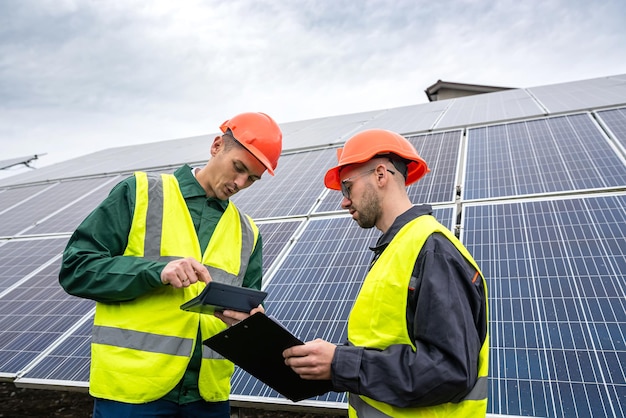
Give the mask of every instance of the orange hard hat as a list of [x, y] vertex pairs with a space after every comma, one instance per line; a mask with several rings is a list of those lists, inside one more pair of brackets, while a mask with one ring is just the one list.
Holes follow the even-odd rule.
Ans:
[[324, 178], [324, 183], [327, 188], [341, 191], [340, 170], [347, 165], [367, 162], [373, 158], [379, 156], [393, 157], [388, 154], [392, 154], [407, 163], [407, 173], [405, 182], [407, 186], [417, 181], [429, 171], [427, 164], [419, 155], [411, 143], [404, 137], [394, 132], [381, 129], [370, 129], [358, 133], [347, 140], [343, 148], [337, 149], [338, 165], [328, 170]]
[[274, 175], [282, 149], [282, 133], [278, 125], [271, 117], [266, 114], [258, 112], [245, 112], [237, 115], [230, 119], [225, 121], [220, 127], [221, 131], [225, 133], [230, 130], [234, 138], [263, 164], [271, 175]]

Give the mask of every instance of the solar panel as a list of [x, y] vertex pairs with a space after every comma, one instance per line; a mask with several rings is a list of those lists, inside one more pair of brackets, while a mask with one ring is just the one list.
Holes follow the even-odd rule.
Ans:
[[47, 184], [38, 184], [40, 185], [35, 185], [6, 189], [0, 195], [0, 220], [3, 213], [11, 209], [15, 205], [23, 201], [28, 198], [32, 198], [46, 188], [53, 187], [53, 185]]
[[22, 231], [19, 235], [30, 234], [72, 233], [89, 213], [99, 205], [106, 197], [120, 176], [103, 179], [93, 186], [92, 189], [77, 197], [76, 200], [67, 202], [67, 206], [60, 209], [56, 212], [52, 213], [45, 218], [39, 221], [33, 226]]
[[242, 210], [255, 219], [299, 215], [306, 215], [311, 209], [324, 190], [324, 184], [320, 181], [311, 181], [311, 179], [321, 179], [327, 168], [331, 166], [336, 159], [336, 149], [324, 149], [317, 151], [311, 151], [281, 156], [275, 177], [266, 175], [259, 181], [233, 196], [232, 201]]
[[13, 240], [0, 242], [0, 298], [2, 298], [5, 290], [15, 285], [20, 280], [37, 271], [40, 267], [49, 263], [62, 252], [67, 242], [67, 238], [57, 238], [55, 239], [21, 240]]
[[52, 349], [43, 359], [37, 359], [24, 370], [20, 374], [19, 382], [23, 385], [29, 383], [49, 384], [54, 381], [57, 386], [81, 386], [87, 387], [89, 381], [91, 349], [91, 339], [93, 323], [93, 315], [86, 315], [78, 321], [75, 328], [68, 331], [67, 335], [61, 336]]
[[586, 109], [620, 105], [625, 103], [624, 97], [626, 94], [626, 84], [623, 79], [623, 75], [619, 76], [600, 77], [590, 80], [586, 80], [555, 84], [545, 86], [533, 87], [528, 89], [533, 95], [546, 109], [548, 113], [554, 113], [573, 112]]
[[55, 262], [40, 270], [30, 278], [9, 291], [5, 291], [0, 299], [0, 374], [14, 376], [28, 365], [92, 309], [94, 305], [93, 301], [70, 296], [58, 285], [58, 273], [60, 265], [60, 257]]
[[286, 248], [292, 239], [296, 230], [302, 225], [302, 220], [298, 221], [277, 222], [269, 223], [263, 223], [257, 224], [262, 238], [263, 244], [262, 248], [263, 254], [263, 270], [264, 278], [270, 268], [273, 267], [274, 262]]
[[[326, 170], [336, 163], [335, 148], [310, 149], [338, 145], [355, 132], [375, 126], [415, 134], [411, 139], [433, 171], [408, 190], [413, 203], [435, 203], [435, 214], [449, 229], [456, 229], [457, 208], [463, 211], [463, 239], [488, 277], [491, 293], [492, 340], [489, 412], [496, 414], [556, 417], [626, 416], [626, 352], [625, 275], [626, 115], [623, 75], [543, 87], [486, 94], [420, 105], [284, 124], [285, 144], [297, 144], [281, 157], [276, 178], [265, 175], [262, 181], [236, 195], [232, 200], [255, 219], [264, 239], [264, 284], [269, 293], [266, 309], [303, 340], [320, 337], [343, 342], [347, 316], [371, 256], [367, 247], [379, 236], [376, 230], [361, 230], [339, 207], [341, 194], [324, 189], [322, 179]], [[73, 177], [150, 168], [171, 172], [185, 160], [178, 157], [197, 155], [197, 145], [210, 144], [211, 135], [134, 148], [131, 154], [142, 155], [140, 166], [119, 155], [131, 148], [112, 149], [0, 181], [0, 379], [44, 385], [87, 386], [93, 302], [68, 296], [57, 285], [59, 258], [70, 232], [113, 184], [111, 178], [69, 179], [67, 168], [74, 172]], [[272, 404], [291, 403], [237, 368], [233, 382], [233, 399]], [[345, 407], [345, 396], [333, 393], [304, 402], [325, 408]], [[152, 152], [182, 144], [176, 156]], [[562, 114], [602, 106], [592, 113]], [[455, 202], [457, 186], [462, 185], [461, 201]], [[544, 117], [546, 111], [559, 111], [559, 116]]]
[[[374, 228], [364, 229], [357, 226], [349, 216], [316, 218], [310, 220], [282, 262], [280, 269], [271, 277], [264, 289], [269, 293], [264, 305], [268, 314], [274, 316], [295, 335], [305, 342], [320, 337], [334, 343], [342, 343], [346, 339], [347, 320], [350, 310], [366, 274], [372, 255], [369, 247], [375, 244], [380, 232]], [[238, 368], [232, 380], [232, 392], [235, 396], [273, 398], [280, 399], [282, 396], [242, 370]], [[435, 209], [434, 214], [445, 226], [454, 223], [454, 209], [449, 207]], [[346, 403], [345, 393], [330, 393], [313, 398], [311, 402]]]
[[607, 110], [598, 112], [598, 114], [601, 119], [609, 129], [622, 148], [622, 152], [626, 152], [626, 108], [618, 108], [620, 109]]
[[[20, 379], [20, 384], [39, 382], [49, 380], [55, 381], [59, 384], [70, 386], [81, 382], [86, 387], [89, 379], [91, 333], [94, 318], [90, 314], [88, 318], [84, 317], [77, 328], [67, 336], [44, 358], [28, 369]], [[265, 223], [257, 225], [263, 236], [263, 249], [264, 271], [268, 269], [290, 240], [297, 227], [301, 225], [301, 221], [289, 221], [285, 222]], [[86, 301], [90, 307], [94, 304]]]
[[489, 411], [496, 414], [544, 417], [625, 416], [626, 370], [623, 366], [626, 362], [626, 245], [626, 193], [615, 195], [591, 196], [492, 204], [469, 205], [464, 208], [462, 240], [480, 266], [488, 282], [490, 299], [491, 355]]
[[98, 179], [86, 179], [61, 182], [55, 183], [36, 194], [26, 198], [0, 214], [0, 236], [15, 236], [25, 232], [58, 210], [104, 183], [110, 181], [109, 179], [96, 178]]
[[372, 120], [364, 124], [357, 130], [362, 130], [372, 128], [385, 129], [401, 133], [408, 133], [428, 131], [434, 129], [436, 123], [441, 116], [450, 105], [451, 101], [442, 100], [438, 101], [402, 107], [389, 109], [376, 115]]
[[[433, 133], [406, 137], [417, 150], [419, 154], [427, 163], [431, 171], [417, 182], [409, 186], [407, 190], [410, 200], [415, 204], [428, 203], [432, 204], [439, 203], [451, 203], [455, 200], [458, 171], [458, 164], [460, 156], [460, 146], [462, 130]], [[341, 210], [342, 194], [338, 191], [330, 190], [314, 212], [324, 212]], [[336, 158], [333, 163], [328, 165], [326, 170], [336, 165]], [[323, 175], [318, 180], [323, 182]]]
[[482, 124], [497, 120], [507, 120], [540, 116], [544, 114], [544, 111], [526, 91], [522, 89], [509, 90], [452, 99], [453, 102], [440, 119], [434, 128], [439, 129], [449, 129], [462, 126]]
[[587, 113], [469, 129], [467, 143], [466, 170], [463, 191], [463, 199], [468, 200], [595, 189], [605, 189], [623, 187], [626, 183], [626, 164], [623, 158], [619, 157]]
[[413, 203], [453, 203], [455, 198], [458, 173], [458, 164], [460, 156], [460, 147], [462, 131], [456, 131], [440, 132], [408, 137], [409, 141], [414, 145], [419, 154], [428, 164], [430, 172], [417, 182], [408, 188], [409, 197]]

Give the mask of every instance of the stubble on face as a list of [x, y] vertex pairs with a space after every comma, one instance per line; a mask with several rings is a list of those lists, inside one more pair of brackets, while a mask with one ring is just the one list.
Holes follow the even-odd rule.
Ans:
[[381, 210], [381, 204], [380, 199], [374, 188], [369, 182], [364, 185], [364, 190], [361, 198], [357, 205], [352, 204], [352, 208], [357, 211], [358, 216], [355, 220], [361, 228], [368, 229], [375, 226]]

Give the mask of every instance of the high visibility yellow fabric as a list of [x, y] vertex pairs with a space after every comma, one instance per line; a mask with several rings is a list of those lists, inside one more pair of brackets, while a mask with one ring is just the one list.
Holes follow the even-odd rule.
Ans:
[[[163, 286], [146, 295], [131, 301], [119, 303], [97, 303], [94, 321], [94, 338], [92, 345], [90, 392], [91, 396], [129, 403], [142, 403], [159, 399], [169, 392], [181, 379], [191, 358], [199, 327], [203, 340], [225, 329], [225, 324], [215, 317], [181, 310], [180, 305], [199, 294], [204, 287], [204, 283], [197, 283], [187, 288], [176, 289], [170, 286]], [[237, 276], [241, 265], [242, 235], [240, 213], [231, 202], [218, 223], [207, 248], [202, 255], [192, 220], [174, 175], [163, 175], [163, 213], [160, 252], [155, 257], [193, 257], [205, 264]], [[235, 366], [228, 360], [203, 356], [199, 380], [199, 392], [206, 401], [223, 401], [228, 399], [230, 391], [230, 379]], [[134, 215], [125, 256], [155, 256], [144, 253], [148, 207], [148, 180], [145, 173], [136, 173], [137, 188]], [[251, 221], [255, 245], [258, 238], [258, 230]]]
[[[383, 350], [393, 344], [407, 344], [416, 349], [408, 334], [406, 318], [407, 302], [407, 292], [415, 261], [427, 238], [435, 232], [443, 233], [470, 263], [480, 272], [479, 268], [471, 255], [454, 235], [431, 216], [425, 215], [417, 218], [405, 225], [392, 240], [373, 266], [366, 277], [348, 320], [348, 339], [353, 345], [375, 348]], [[487, 399], [486, 394], [479, 400], [466, 399], [459, 403], [449, 403], [428, 407], [401, 408], [379, 402], [367, 397], [354, 394], [350, 394], [349, 416], [363, 418], [388, 416], [393, 418], [414, 417], [478, 417], [486, 415]], [[488, 372], [488, 356], [489, 338], [488, 333], [480, 352], [478, 376], [486, 379]], [[486, 296], [486, 284], [481, 275]], [[354, 406], [358, 404], [359, 412]], [[360, 400], [352, 398], [359, 396]], [[398, 279], [394, 281], [389, 278]]]

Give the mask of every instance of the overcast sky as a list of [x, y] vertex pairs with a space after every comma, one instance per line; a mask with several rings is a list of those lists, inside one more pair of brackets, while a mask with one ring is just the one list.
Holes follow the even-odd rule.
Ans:
[[33, 166], [40, 167], [106, 148], [214, 133], [225, 119], [243, 111], [262, 111], [283, 122], [411, 105], [428, 102], [424, 90], [438, 80], [511, 87], [529, 87], [626, 73], [626, 2], [622, 0], [351, 0], [194, 0], [0, 0], [0, 160], [45, 153]]

